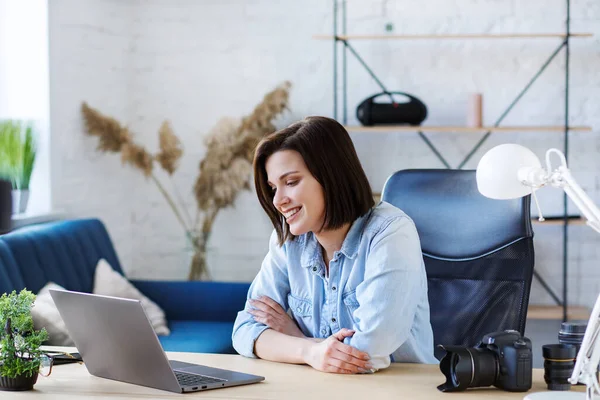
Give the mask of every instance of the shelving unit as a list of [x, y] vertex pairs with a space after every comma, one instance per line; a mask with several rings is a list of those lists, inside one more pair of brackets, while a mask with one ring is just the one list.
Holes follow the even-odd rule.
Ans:
[[[458, 39], [462, 40], [469, 39], [503, 39], [526, 38], [537, 38], [541, 39], [554, 38], [567, 38], [567, 33], [509, 33], [495, 34], [492, 33], [488, 34], [405, 34], [401, 35], [393, 34], [387, 34], [383, 35], [379, 34], [369, 35], [337, 35], [338, 40], [414, 40], [433, 39], [437, 40], [444, 39]], [[314, 35], [312, 39], [323, 40], [332, 40], [336, 36], [328, 35]], [[569, 37], [593, 37], [593, 33], [571, 33]]]
[[[564, 219], [561, 215], [560, 217], [546, 217], [546, 221], [539, 221], [537, 217], [532, 217], [532, 222], [537, 224], [550, 226], [554, 225], [561, 226], [564, 224]], [[569, 225], [586, 225], [586, 220], [580, 216], [576, 215], [568, 215]]]
[[[338, 45], [343, 44], [342, 63], [342, 123], [348, 131], [374, 133], [410, 132], [417, 133], [439, 160], [448, 168], [452, 168], [442, 154], [425, 135], [426, 132], [483, 133], [481, 138], [458, 165], [457, 169], [462, 169], [492, 133], [513, 132], [525, 132], [543, 131], [564, 133], [563, 151], [568, 161], [569, 139], [569, 131], [580, 131], [589, 132], [593, 128], [586, 126], [568, 126], [569, 106], [570, 38], [593, 38], [593, 33], [572, 33], [570, 29], [570, 0], [566, 0], [566, 20], [564, 32], [550, 33], [478, 33], [448, 34], [387, 34], [383, 35], [373, 34], [347, 34], [346, 0], [333, 0], [333, 35], [315, 35], [313, 39], [333, 41], [333, 96], [334, 118], [338, 121]], [[393, 96], [349, 42], [356, 40], [495, 40], [497, 39], [559, 39], [560, 43], [536, 73], [497, 119], [492, 126], [482, 127], [446, 126], [348, 126], [348, 106], [347, 91], [348, 87], [347, 58], [348, 51], [357, 59], [386, 95]], [[559, 126], [500, 126], [502, 122], [533, 84], [562, 50], [565, 50], [565, 69], [564, 124]], [[539, 274], [534, 270], [535, 277], [563, 310], [563, 322], [568, 319], [567, 261], [568, 225], [578, 223], [567, 213], [567, 195], [563, 194], [563, 214], [560, 220], [545, 221], [546, 224], [561, 224], [563, 229], [563, 281], [562, 300], [558, 297]], [[341, 11], [342, 22], [338, 30], [338, 15]]]
[[[462, 133], [500, 132], [564, 132], [564, 126], [519, 126], [475, 127], [453, 126], [403, 126], [400, 125], [396, 126], [344, 126], [350, 132], [382, 132], [386, 133], [391, 132], [414, 132], [418, 131], [425, 132], [438, 132], [443, 133], [447, 132]], [[571, 131], [584, 131], [589, 132], [593, 129], [587, 126], [571, 126], [567, 129]]]
[[[552, 320], [561, 319], [563, 316], [563, 312], [562, 307], [539, 305], [530, 305], [528, 308], [528, 318], [542, 320]], [[591, 312], [588, 308], [581, 306], [568, 306], [567, 316], [569, 320], [581, 320], [585, 321], [589, 319]]]

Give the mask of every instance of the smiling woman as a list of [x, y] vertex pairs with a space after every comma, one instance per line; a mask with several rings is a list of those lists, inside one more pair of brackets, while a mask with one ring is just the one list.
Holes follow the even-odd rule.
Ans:
[[426, 276], [417, 231], [411, 219], [400, 210], [386, 203], [374, 204], [370, 186], [347, 131], [337, 121], [323, 117], [309, 117], [266, 137], [257, 147], [254, 160], [255, 185], [260, 203], [270, 218], [274, 227], [269, 249], [258, 274], [250, 287], [246, 307], [238, 313], [233, 332], [233, 347], [242, 355], [289, 363], [306, 363], [321, 371], [339, 373], [362, 373], [388, 367], [391, 362], [413, 362], [436, 363], [433, 353], [433, 338], [429, 317]]
[[292, 150], [283, 150], [275, 153], [267, 160], [266, 167], [269, 176], [275, 176], [268, 183], [272, 190], [273, 204], [279, 214], [284, 216], [286, 224], [291, 234], [296, 236], [309, 231], [320, 231], [324, 220], [325, 208], [323, 189], [317, 180], [309, 171], [300, 153]]
[[280, 244], [302, 233], [294, 233], [288, 222], [281, 223], [282, 210], [291, 210], [290, 204], [281, 202], [291, 200], [288, 196], [276, 194], [278, 190], [286, 193], [286, 187], [291, 189], [298, 181], [303, 184], [293, 192], [314, 203], [316, 212], [323, 208], [323, 215], [312, 217], [321, 219], [322, 226], [314, 227], [318, 231], [325, 227], [329, 229], [338, 229], [350, 223], [368, 211], [374, 204], [372, 192], [351, 140], [345, 129], [334, 120], [323, 117], [309, 117], [267, 137], [257, 148], [254, 161], [255, 183], [260, 203], [269, 216], [277, 232]]

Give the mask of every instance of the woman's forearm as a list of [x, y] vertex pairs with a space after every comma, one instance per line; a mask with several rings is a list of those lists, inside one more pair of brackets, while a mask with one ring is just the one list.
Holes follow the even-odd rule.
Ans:
[[276, 331], [272, 329], [265, 329], [256, 340], [254, 346], [254, 351], [255, 355], [262, 359], [279, 362], [298, 364], [306, 364], [306, 355], [309, 350], [316, 342], [307, 338], [300, 338], [287, 335]]

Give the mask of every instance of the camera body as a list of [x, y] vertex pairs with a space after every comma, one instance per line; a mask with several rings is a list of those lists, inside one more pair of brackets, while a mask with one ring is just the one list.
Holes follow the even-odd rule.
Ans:
[[505, 331], [486, 334], [478, 347], [487, 349], [495, 353], [497, 357], [499, 366], [499, 372], [494, 386], [507, 391], [519, 392], [529, 390], [532, 385], [532, 347], [530, 339], [524, 337], [517, 331]]
[[500, 389], [513, 392], [523, 392], [529, 390], [532, 385], [532, 348], [530, 339], [523, 336], [517, 331], [510, 330], [486, 334], [478, 345], [473, 348], [469, 348], [457, 346], [439, 346], [447, 352], [440, 362], [440, 370], [446, 377], [446, 382], [437, 388], [441, 391], [445, 392], [460, 391], [472, 387], [481, 387], [493, 385]]

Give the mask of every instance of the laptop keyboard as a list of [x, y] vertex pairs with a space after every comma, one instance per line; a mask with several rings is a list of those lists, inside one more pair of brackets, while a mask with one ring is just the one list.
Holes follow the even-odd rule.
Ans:
[[177, 371], [174, 371], [180, 385], [185, 386], [197, 385], [214, 383], [219, 382], [225, 382], [228, 380], [208, 376], [193, 374], [186, 373]]

